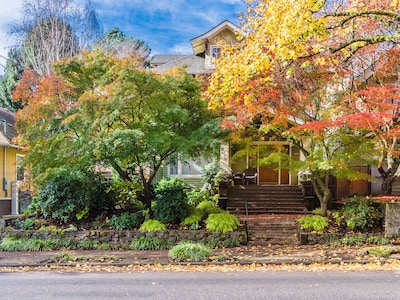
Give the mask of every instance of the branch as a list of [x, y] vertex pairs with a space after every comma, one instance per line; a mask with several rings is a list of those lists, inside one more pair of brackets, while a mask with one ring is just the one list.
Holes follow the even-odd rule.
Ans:
[[[347, 23], [348, 22], [356, 18], [361, 17], [379, 17], [383, 16], [391, 18], [392, 20], [390, 23], [394, 21], [400, 21], [400, 15], [396, 13], [388, 11], [370, 10], [366, 11], [356, 12], [338, 12], [327, 14], [326, 13], [325, 17], [346, 17], [336, 25], [331, 27], [328, 27], [328, 29], [332, 29], [341, 27]], [[384, 22], [384, 20], [380, 18], [379, 20]]]
[[350, 50], [350, 53], [345, 60], [346, 61], [359, 50], [364, 47], [370, 45], [376, 44], [384, 42], [392, 42], [396, 44], [400, 43], [399, 42], [399, 37], [397, 36], [393, 36], [379, 35], [374, 37], [366, 38], [360, 38], [354, 39], [345, 43], [340, 44], [339, 46], [334, 48], [330, 48], [331, 53], [335, 53], [344, 49], [352, 45], [359, 44], [353, 49]]

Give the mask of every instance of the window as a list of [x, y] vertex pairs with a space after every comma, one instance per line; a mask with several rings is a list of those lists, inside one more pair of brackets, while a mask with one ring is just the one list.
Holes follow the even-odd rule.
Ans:
[[211, 46], [210, 49], [210, 53], [211, 57], [215, 59], [220, 58], [221, 54], [221, 47], [217, 46]]
[[203, 167], [212, 161], [202, 158], [196, 160], [178, 161], [177, 164], [170, 164], [168, 167], [168, 177], [178, 177], [195, 178], [199, 178], [202, 176], [203, 172]]
[[174, 164], [169, 165], [169, 175], [178, 175], [178, 164], [176, 163]]

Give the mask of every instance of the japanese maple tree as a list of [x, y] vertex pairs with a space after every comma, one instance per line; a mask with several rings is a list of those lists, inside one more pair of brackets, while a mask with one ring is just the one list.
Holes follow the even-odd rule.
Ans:
[[[243, 29], [240, 43], [236, 46], [225, 48], [220, 59], [216, 63], [217, 68], [211, 79], [209, 90], [210, 107], [218, 109], [227, 116], [224, 123], [232, 129], [245, 131], [256, 118], [257, 130], [275, 138], [286, 139], [299, 147], [304, 158], [302, 166], [297, 168], [311, 172], [311, 180], [321, 204], [321, 215], [326, 214], [327, 205], [332, 196], [329, 187], [329, 178], [333, 176], [340, 178], [358, 179], [369, 177], [351, 168], [356, 163], [362, 163], [369, 159], [365, 154], [376, 148], [375, 140], [366, 138], [368, 128], [366, 119], [361, 130], [363, 134], [344, 124], [342, 120], [351, 119], [356, 120], [359, 110], [350, 111], [349, 100], [360, 97], [359, 91], [366, 85], [360, 81], [359, 76], [370, 66], [394, 43], [399, 41], [398, 25], [400, 5], [399, 1], [371, 1], [361, 0], [335, 1], [301, 0], [297, 1], [265, 0], [263, 1], [250, 1], [248, 11], [243, 20]], [[381, 123], [374, 126], [374, 131], [381, 128]], [[371, 49], [376, 56], [368, 57]]]
[[122, 180], [131, 181], [137, 180], [142, 184], [145, 197], [145, 204], [150, 207], [152, 183], [157, 172], [163, 163], [177, 159], [178, 155], [182, 158], [195, 157], [217, 148], [220, 131], [219, 122], [207, 108], [207, 102], [200, 97], [199, 85], [195, 78], [180, 71], [159, 75], [148, 70], [137, 67], [138, 61], [133, 57], [118, 58], [98, 52], [92, 52], [62, 61], [54, 66], [55, 74], [39, 77], [33, 73], [27, 71], [14, 95], [17, 99], [23, 99], [28, 104], [17, 115], [21, 141], [28, 149], [27, 159], [31, 163], [36, 179], [46, 181], [52, 169], [61, 168], [66, 165], [73, 165], [85, 170], [100, 165], [111, 167]]

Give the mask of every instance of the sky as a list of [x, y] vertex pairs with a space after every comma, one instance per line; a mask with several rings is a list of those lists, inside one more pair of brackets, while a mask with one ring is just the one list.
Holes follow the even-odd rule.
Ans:
[[[125, 35], [144, 40], [152, 50], [151, 55], [160, 53], [167, 54], [192, 54], [190, 40], [206, 32], [223, 21], [228, 20], [238, 25], [237, 15], [245, 10], [245, 4], [243, 0], [92, 0], [105, 32], [114, 27], [118, 27]], [[0, 64], [4, 65], [9, 48], [16, 43], [8, 36], [9, 24], [18, 20], [24, 0], [0, 0]]]

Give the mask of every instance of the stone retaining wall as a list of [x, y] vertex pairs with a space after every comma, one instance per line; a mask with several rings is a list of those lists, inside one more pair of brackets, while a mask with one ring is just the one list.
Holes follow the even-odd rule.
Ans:
[[400, 203], [396, 202], [392, 203], [386, 203], [385, 206], [385, 236], [388, 238], [395, 238], [400, 237]]
[[60, 238], [75, 240], [83, 240], [85, 239], [96, 240], [102, 243], [109, 243], [120, 244], [129, 243], [133, 240], [140, 237], [145, 237], [152, 238], [156, 237], [170, 242], [176, 244], [182, 241], [188, 241], [199, 242], [205, 239], [217, 240], [236, 239], [243, 243], [246, 241], [245, 234], [237, 231], [224, 234], [201, 230], [170, 230], [154, 232], [144, 232], [136, 230], [124, 230], [120, 231], [112, 230], [90, 230], [69, 232], [65, 232], [61, 234], [57, 234], [53, 232], [43, 232], [31, 230], [8, 230], [0, 232], [0, 239], [9, 236], [19, 236], [23, 238], [37, 238], [41, 239]]

